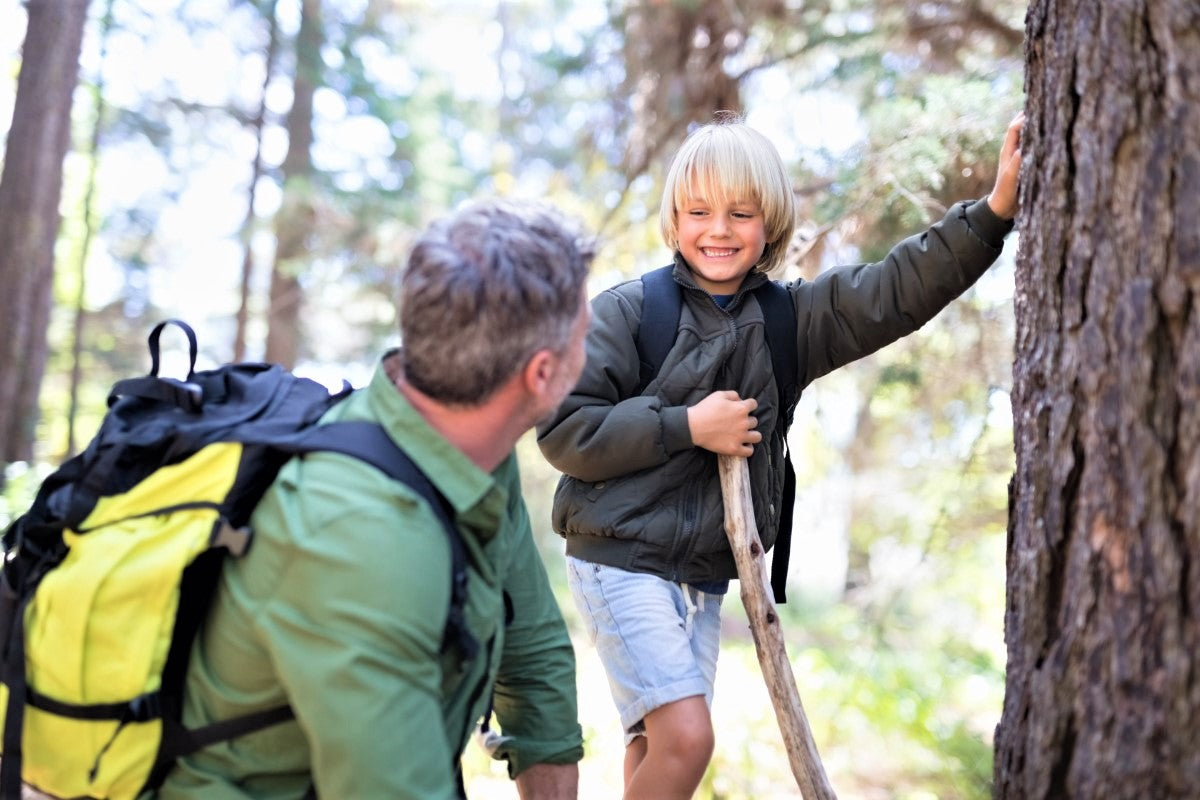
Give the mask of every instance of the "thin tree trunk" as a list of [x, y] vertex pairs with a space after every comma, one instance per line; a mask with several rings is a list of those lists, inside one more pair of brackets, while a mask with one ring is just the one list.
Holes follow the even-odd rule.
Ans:
[[77, 269], [77, 290], [75, 295], [68, 415], [67, 424], [68, 434], [65, 458], [73, 456], [76, 451], [76, 420], [78, 413], [79, 391], [82, 380], [82, 356], [87, 314], [86, 306], [87, 268], [88, 258], [95, 231], [93, 207], [99, 159], [99, 144], [104, 122], [104, 90], [103, 67], [107, 53], [108, 40], [113, 21], [113, 0], [108, 0], [101, 25], [98, 63], [100, 67], [92, 91], [95, 115], [89, 143], [88, 157], [90, 161], [87, 179], [87, 186], [81, 209], [84, 226], [83, 240], [80, 245]]
[[289, 367], [295, 366], [300, 346], [300, 315], [303, 299], [303, 291], [299, 277], [309, 257], [307, 243], [314, 220], [314, 195], [311, 149], [313, 138], [313, 102], [315, 91], [320, 82], [321, 65], [320, 51], [323, 41], [320, 0], [303, 0], [301, 21], [296, 45], [297, 63], [294, 81], [294, 99], [287, 121], [289, 145], [283, 166], [283, 201], [276, 219], [277, 244], [270, 286], [269, 325], [266, 348], [266, 360]]
[[256, 148], [248, 190], [247, 211], [242, 229], [243, 255], [239, 305], [236, 317], [236, 327], [233, 358], [234, 362], [245, 361], [250, 299], [253, 279], [253, 240], [255, 229], [255, 206], [258, 183], [264, 173], [263, 154], [263, 133], [267, 110], [267, 92], [274, 72], [278, 42], [277, 10], [278, 0], [271, 0], [267, 11], [268, 38], [264, 64], [264, 77], [260, 103], [252, 125], [255, 136]]
[[1008, 661], [1005, 703], [996, 739], [995, 792], [1000, 799], [1101, 798], [1108, 800], [1195, 798], [1200, 781], [1200, 677], [1195, 658], [1200, 646], [1200, 486], [1200, 91], [1200, 8], [1194, 0], [1145, 0], [1135, 3], [1034, 0], [1027, 17], [1028, 117], [1023, 136], [1022, 217], [1016, 293], [1017, 330], [1013, 401], [1017, 463], [1010, 508], [1006, 629]]
[[78, 78], [78, 67], [88, 0], [28, 0], [28, 21], [12, 121], [0, 183], [0, 285], [4, 286], [0, 301], [5, 333], [0, 350], [0, 464], [32, 458], [38, 396], [48, 351], [47, 336], [54, 271], [54, 247], [59, 227], [59, 205], [62, 189], [63, 162], [70, 140], [70, 116], [72, 97]]

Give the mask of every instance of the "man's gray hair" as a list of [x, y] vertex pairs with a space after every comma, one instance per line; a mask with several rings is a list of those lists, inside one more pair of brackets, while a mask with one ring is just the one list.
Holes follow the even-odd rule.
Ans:
[[416, 389], [443, 403], [461, 405], [481, 404], [542, 348], [563, 353], [582, 302], [587, 273], [595, 253], [595, 240], [550, 206], [540, 203], [491, 200], [472, 203], [430, 226], [414, 245], [400, 283], [399, 314], [405, 376]]

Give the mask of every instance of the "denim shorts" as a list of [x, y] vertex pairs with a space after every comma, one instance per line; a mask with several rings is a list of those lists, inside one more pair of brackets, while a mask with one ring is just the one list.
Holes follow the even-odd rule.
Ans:
[[720, 606], [724, 595], [703, 593], [689, 586], [672, 583], [656, 576], [632, 572], [567, 557], [567, 575], [572, 595], [607, 675], [611, 691], [628, 743], [645, 731], [643, 719], [650, 711], [684, 698], [703, 695], [711, 707], [720, 637]]

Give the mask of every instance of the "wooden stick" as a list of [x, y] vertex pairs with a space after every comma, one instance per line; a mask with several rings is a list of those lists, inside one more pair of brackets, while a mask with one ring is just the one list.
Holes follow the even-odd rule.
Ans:
[[741, 598], [748, 616], [757, 654], [794, 776], [805, 800], [836, 800], [836, 796], [827, 778], [805, 714], [787, 653], [753, 510], [747, 459], [722, 455], [718, 459], [725, 512], [725, 525], [738, 570]]

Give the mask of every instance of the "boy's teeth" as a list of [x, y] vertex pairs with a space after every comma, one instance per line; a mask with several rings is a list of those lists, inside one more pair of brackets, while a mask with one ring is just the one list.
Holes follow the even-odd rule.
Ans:
[[734, 249], [727, 249], [705, 248], [702, 250], [707, 256], [713, 257], [726, 256], [731, 255], [736, 252]]

